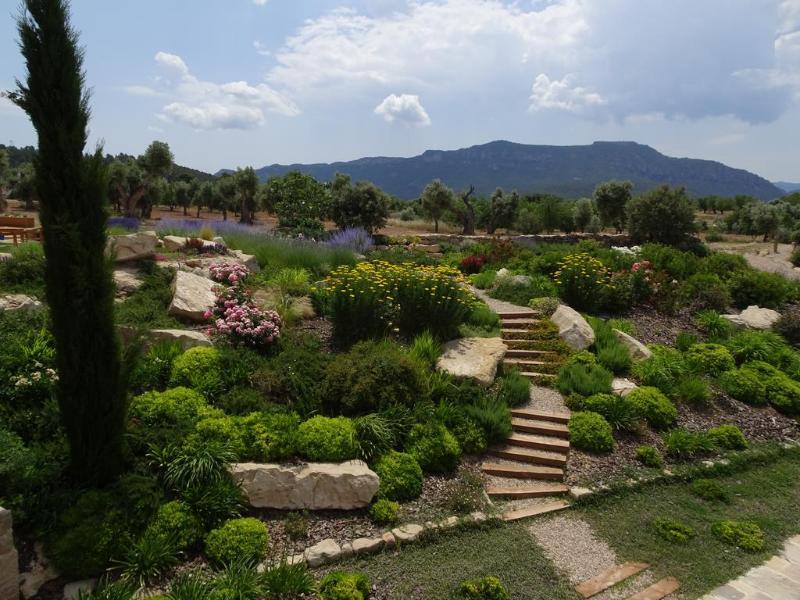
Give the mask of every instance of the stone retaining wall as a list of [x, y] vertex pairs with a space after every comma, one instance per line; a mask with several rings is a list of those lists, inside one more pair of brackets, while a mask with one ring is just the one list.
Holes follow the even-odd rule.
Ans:
[[12, 517], [11, 512], [7, 509], [0, 507], [0, 600], [18, 600], [19, 593], [18, 555], [14, 546], [12, 524]]
[[493, 240], [508, 240], [523, 246], [534, 246], [547, 243], [562, 243], [575, 244], [583, 240], [594, 240], [609, 246], [631, 246], [631, 240], [628, 234], [617, 234], [601, 233], [593, 234], [576, 232], [568, 234], [564, 233], [549, 234], [515, 235], [482, 235], [466, 236], [458, 234], [426, 233], [415, 235], [424, 244], [459, 244], [465, 241], [484, 242], [489, 242]]

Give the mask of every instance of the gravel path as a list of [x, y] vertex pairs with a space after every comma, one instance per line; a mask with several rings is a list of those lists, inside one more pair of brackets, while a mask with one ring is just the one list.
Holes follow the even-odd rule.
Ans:
[[[741, 254], [753, 268], [766, 272], [777, 273], [791, 279], [800, 280], [800, 271], [795, 271], [793, 266], [789, 260], [794, 247], [790, 244], [778, 244], [778, 254], [772, 253], [772, 243], [751, 242], [742, 244], [720, 243], [709, 244], [713, 249], [730, 253]], [[758, 254], [761, 252], [769, 252], [765, 255]]]

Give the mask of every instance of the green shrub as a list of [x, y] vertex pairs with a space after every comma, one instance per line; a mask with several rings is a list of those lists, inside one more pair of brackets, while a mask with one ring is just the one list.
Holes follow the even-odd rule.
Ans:
[[318, 591], [320, 600], [365, 600], [369, 598], [371, 591], [371, 585], [367, 576], [363, 573], [335, 571], [324, 576], [320, 582]]
[[664, 429], [672, 425], [677, 418], [678, 414], [677, 410], [673, 403], [662, 393], [657, 388], [644, 386], [631, 391], [625, 398], [633, 407], [636, 414], [643, 419], [652, 427], [656, 429]]
[[269, 536], [266, 524], [255, 518], [240, 518], [227, 521], [220, 527], [209, 532], [205, 540], [206, 553], [213, 562], [219, 565], [226, 565], [238, 561], [246, 561], [257, 562], [266, 557], [269, 543]]
[[297, 437], [297, 445], [299, 452], [309, 460], [327, 462], [340, 462], [353, 459], [357, 456], [356, 432], [352, 420], [344, 417], [331, 418], [320, 416], [316, 416], [302, 423], [299, 427]]
[[223, 386], [223, 378], [219, 351], [212, 347], [195, 347], [188, 350], [174, 360], [170, 382], [170, 386], [184, 386], [197, 390], [207, 398], [211, 398], [220, 393]]
[[512, 277], [497, 278], [495, 282], [496, 286], [490, 293], [491, 297], [500, 300], [512, 303], [521, 306], [527, 306], [532, 299], [542, 297], [550, 297], [558, 295], [556, 287], [550, 278], [543, 275], [535, 275], [529, 277], [529, 281], [524, 283], [517, 281]]
[[433, 368], [442, 352], [441, 344], [432, 336], [430, 332], [425, 331], [414, 337], [409, 347], [408, 352], [410, 356], [421, 364], [428, 368]]
[[663, 468], [664, 462], [662, 455], [656, 447], [651, 445], [645, 445], [637, 447], [635, 454], [637, 460], [647, 467], [654, 468]]
[[709, 453], [714, 450], [714, 442], [710, 439], [708, 435], [702, 432], [694, 432], [681, 428], [670, 430], [664, 437], [664, 441], [667, 453], [672, 456], [684, 459], [692, 458], [699, 455]]
[[6, 292], [32, 294], [41, 298], [44, 294], [44, 279], [46, 262], [42, 244], [37, 242], [26, 242], [10, 249], [14, 259], [7, 261], [0, 261], [0, 286]]
[[693, 481], [691, 491], [697, 496], [705, 500], [715, 502], [730, 502], [730, 495], [720, 483], [711, 479], [702, 478]]
[[152, 534], [147, 531], [137, 541], [127, 546], [123, 559], [116, 561], [122, 572], [122, 578], [133, 581], [140, 587], [144, 587], [153, 583], [157, 580], [163, 578], [170, 569], [179, 563], [179, 552], [175, 540], [169, 537]]
[[220, 415], [202, 419], [197, 422], [192, 438], [203, 444], [209, 442], [215, 442], [221, 445], [227, 446], [236, 456], [237, 460], [243, 460], [247, 450], [243, 437], [242, 428], [238, 418], [225, 415]]
[[273, 462], [288, 459], [296, 453], [300, 418], [296, 413], [274, 411], [254, 413], [238, 418], [239, 425], [245, 450], [243, 458], [260, 462]]
[[593, 412], [597, 413], [603, 416], [606, 420], [614, 429], [627, 431], [635, 430], [639, 424], [640, 418], [631, 402], [628, 399], [615, 394], [596, 394], [585, 399], [581, 404], [581, 410]]
[[407, 355], [397, 344], [387, 341], [365, 341], [357, 344], [347, 353], [338, 355], [328, 366], [322, 388], [321, 398], [324, 409], [330, 414], [358, 415], [376, 411], [396, 405], [413, 406], [422, 394], [422, 368], [419, 363]]
[[444, 425], [433, 423], [418, 424], [413, 427], [409, 435], [407, 446], [408, 453], [416, 459], [422, 469], [427, 472], [443, 473], [452, 472], [457, 466], [461, 452], [458, 442], [451, 432]]
[[708, 437], [712, 440], [716, 447], [725, 450], [742, 450], [748, 447], [747, 441], [741, 430], [736, 425], [721, 425], [709, 429], [707, 433]]
[[453, 424], [447, 424], [450, 431], [456, 438], [463, 454], [483, 454], [489, 445], [483, 430], [473, 419], [466, 417]]
[[773, 325], [773, 329], [795, 347], [800, 346], [800, 307], [795, 305], [783, 311], [780, 317]]
[[497, 577], [491, 576], [463, 581], [460, 588], [461, 595], [469, 600], [510, 600], [511, 597]]
[[658, 535], [665, 540], [674, 543], [685, 544], [696, 535], [694, 529], [676, 520], [665, 517], [659, 517], [652, 523]]
[[284, 525], [284, 530], [286, 534], [290, 539], [295, 540], [305, 539], [308, 535], [308, 520], [306, 512], [293, 512], [288, 513]]
[[251, 413], [265, 410], [269, 407], [269, 403], [262, 393], [258, 390], [250, 387], [236, 387], [215, 399], [214, 405], [230, 415], [246, 415]]
[[764, 549], [764, 542], [763, 533], [760, 527], [755, 522], [743, 521], [724, 520], [715, 523], [712, 527], [712, 533], [726, 543], [732, 545], [749, 552], [757, 552]]
[[794, 381], [785, 375], [781, 373], [770, 377], [766, 381], [766, 397], [770, 403], [780, 412], [790, 415], [795, 415], [800, 414], [800, 384]]
[[391, 451], [378, 461], [374, 468], [380, 479], [379, 489], [377, 494], [379, 498], [395, 501], [405, 501], [417, 498], [422, 493], [423, 475], [422, 469], [414, 456], [401, 452]]
[[498, 381], [500, 385], [499, 396], [509, 407], [517, 407], [527, 403], [530, 399], [530, 392], [531, 384], [529, 379], [515, 370], [510, 370], [503, 375]]
[[171, 286], [174, 276], [174, 270], [156, 267], [154, 263], [149, 263], [148, 271], [143, 278], [142, 285], [123, 302], [115, 303], [115, 320], [120, 324], [146, 329], [165, 328], [171, 329], [183, 327], [176, 319], [168, 315], [168, 309], [173, 297]]
[[214, 577], [209, 600], [258, 600], [264, 592], [262, 575], [257, 571], [257, 566], [250, 561], [243, 559], [225, 564], [220, 572]]
[[[610, 281], [608, 269], [600, 260], [583, 251], [565, 257], [559, 264], [557, 269], [553, 275], [557, 286], [559, 296], [569, 305], [577, 310], [590, 312], [597, 308], [604, 296], [606, 287]], [[551, 296], [556, 294], [541, 294]]]
[[479, 289], [486, 289], [491, 288], [494, 284], [497, 276], [496, 271], [491, 270], [487, 270], [476, 274], [470, 275], [469, 279], [473, 286]]
[[697, 273], [686, 280], [683, 291], [687, 295], [689, 300], [694, 302], [699, 308], [723, 311], [732, 303], [731, 295], [727, 285], [721, 278], [713, 274]]
[[282, 294], [287, 294], [293, 296], [303, 296], [309, 293], [310, 288], [309, 281], [309, 272], [302, 268], [283, 268], [270, 278], [270, 282], [279, 289]]
[[179, 551], [195, 545], [202, 537], [204, 532], [201, 521], [190, 511], [189, 507], [180, 501], [175, 500], [161, 506], [147, 528], [145, 535], [160, 536], [172, 540]]
[[699, 343], [697, 336], [691, 333], [685, 332], [680, 332], [676, 337], [675, 346], [679, 351], [684, 352], [688, 350], [692, 346]]
[[733, 332], [733, 327], [732, 323], [717, 312], [712, 310], [699, 311], [695, 317], [695, 321], [699, 328], [705, 332], [710, 339], [715, 340], [724, 340], [730, 337]]
[[688, 377], [679, 381], [676, 386], [674, 392], [675, 399], [697, 408], [705, 407], [710, 401], [712, 396], [710, 387], [706, 381], [698, 377]]
[[671, 395], [677, 382], [685, 375], [687, 368], [682, 354], [674, 349], [658, 345], [650, 345], [650, 349], [653, 353], [651, 357], [634, 365], [632, 372], [644, 385], [657, 388], [666, 394]]
[[791, 283], [781, 276], [774, 273], [767, 273], [750, 269], [734, 274], [729, 283], [734, 305], [738, 308], [746, 308], [755, 304], [763, 308], [776, 308], [792, 297], [793, 291]]
[[606, 453], [613, 451], [614, 443], [611, 427], [603, 416], [593, 412], [577, 412], [572, 414], [568, 426], [571, 445], [579, 449], [599, 453]]
[[[265, 600], [285, 600], [297, 598], [312, 598], [316, 587], [314, 577], [306, 565], [302, 562], [291, 564], [283, 560], [278, 564], [267, 569], [261, 576]], [[195, 599], [183, 599], [187, 600], [197, 600]]]
[[730, 351], [722, 345], [710, 343], [704, 344], [697, 344], [689, 348], [685, 355], [686, 361], [690, 369], [694, 372], [712, 376], [716, 376], [735, 367], [734, 359]]
[[713, 252], [700, 260], [698, 266], [698, 271], [704, 273], [716, 275], [725, 281], [738, 272], [747, 270], [750, 268], [746, 260], [742, 255], [722, 252]]
[[181, 495], [184, 502], [191, 507], [192, 513], [196, 515], [202, 522], [205, 530], [216, 527], [221, 523], [229, 519], [235, 518], [241, 515], [243, 504], [242, 492], [238, 485], [228, 476], [210, 482], [192, 486], [181, 490]]
[[557, 389], [565, 396], [575, 393], [585, 396], [590, 396], [595, 394], [611, 392], [611, 383], [614, 375], [601, 365], [586, 365], [575, 362], [566, 365], [559, 371], [556, 383]]
[[503, 400], [496, 397], [481, 395], [472, 404], [468, 404], [463, 407], [464, 415], [477, 424], [483, 432], [487, 443], [491, 444], [503, 441], [511, 434], [512, 430], [511, 414], [509, 408]]
[[784, 340], [774, 333], [770, 332], [747, 330], [742, 330], [729, 339], [726, 344], [731, 353], [738, 364], [756, 361], [777, 362], [778, 355], [787, 348]]
[[629, 350], [621, 343], [614, 333], [611, 324], [600, 319], [590, 318], [589, 321], [595, 333], [595, 338], [594, 347], [597, 354], [597, 359], [599, 363], [614, 373], [619, 375], [627, 373], [631, 369], [632, 361]]
[[484, 332], [493, 332], [500, 328], [500, 319], [498, 315], [483, 303], [476, 303], [472, 308], [466, 320], [467, 325]]
[[390, 420], [381, 414], [374, 413], [355, 418], [353, 422], [356, 434], [359, 458], [371, 464], [398, 444], [398, 433]]
[[664, 271], [675, 279], [682, 280], [689, 278], [698, 270], [700, 263], [700, 259], [694, 254], [690, 252], [685, 252], [676, 248], [658, 243], [647, 243], [642, 246], [640, 254], [641, 259], [649, 261], [655, 271]]
[[369, 515], [372, 521], [380, 525], [389, 525], [397, 523], [399, 519], [400, 506], [398, 502], [385, 499], [379, 499], [369, 507]]
[[766, 403], [766, 384], [758, 374], [754, 370], [743, 367], [739, 369], [734, 369], [721, 374], [718, 380], [718, 382], [723, 391], [735, 399], [748, 404], [755, 405], [762, 405]]
[[220, 411], [209, 406], [201, 394], [188, 388], [179, 387], [160, 392], [148, 392], [133, 398], [128, 409], [129, 430], [136, 440], [140, 440], [145, 444], [153, 444], [160, 446], [178, 441], [193, 430], [196, 423], [201, 419], [220, 415]]
[[166, 341], [159, 343], [151, 347], [144, 356], [140, 357], [130, 376], [130, 388], [136, 393], [152, 390], [163, 391], [168, 386], [174, 361], [183, 351], [179, 343]]

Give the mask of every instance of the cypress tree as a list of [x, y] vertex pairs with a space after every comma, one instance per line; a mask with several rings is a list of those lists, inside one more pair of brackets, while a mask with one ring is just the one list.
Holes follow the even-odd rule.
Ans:
[[20, 48], [27, 67], [27, 76], [8, 97], [28, 114], [38, 135], [38, 154], [35, 160], [35, 182], [39, 199], [46, 260], [46, 296], [50, 309], [59, 377], [57, 394], [62, 422], [69, 442], [71, 475], [79, 482], [98, 485], [114, 480], [122, 468], [122, 442], [126, 404], [120, 369], [120, 345], [114, 328], [113, 311], [114, 290], [110, 263], [105, 256], [107, 175], [99, 147], [93, 155], [84, 155], [90, 110], [83, 69], [83, 51], [78, 44], [78, 34], [70, 25], [68, 0], [25, 0], [17, 23]]

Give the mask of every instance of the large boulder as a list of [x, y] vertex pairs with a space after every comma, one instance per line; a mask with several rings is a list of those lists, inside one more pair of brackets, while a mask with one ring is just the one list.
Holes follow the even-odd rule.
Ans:
[[169, 251], [177, 251], [183, 248], [186, 244], [187, 238], [182, 236], [168, 235], [162, 238], [163, 244], [165, 249]]
[[330, 509], [349, 510], [368, 506], [378, 489], [380, 477], [361, 461], [350, 461], [343, 463], [310, 463], [298, 465], [240, 463], [232, 465], [232, 473], [241, 486], [250, 505], [254, 507], [290, 510], [326, 510]]
[[459, 378], [474, 378], [479, 384], [489, 387], [493, 382], [497, 372], [497, 366], [503, 359], [508, 348], [500, 338], [493, 337], [489, 338], [473, 337], [475, 338], [461, 338], [445, 343], [443, 347], [443, 352], [437, 362], [437, 368]]
[[613, 333], [618, 340], [625, 346], [634, 362], [637, 362], [652, 357], [652, 352], [645, 345], [628, 334], [618, 329], [612, 329]]
[[143, 281], [135, 271], [127, 269], [118, 269], [113, 272], [113, 277], [116, 288], [116, 293], [118, 297], [124, 297], [133, 293], [141, 287]]
[[254, 255], [249, 255], [244, 253], [240, 250], [231, 250], [230, 253], [234, 258], [240, 262], [252, 273], [259, 273], [261, 269], [260, 265], [257, 259]]
[[28, 311], [32, 312], [40, 310], [44, 307], [41, 302], [30, 296], [22, 294], [11, 294], [9, 295], [0, 296], [0, 313], [7, 311]]
[[157, 234], [153, 231], [144, 231], [131, 234], [114, 236], [109, 237], [106, 248], [106, 252], [108, 256], [114, 256], [117, 262], [121, 262], [146, 258], [153, 256], [158, 240]]
[[776, 321], [780, 318], [780, 314], [774, 310], [753, 305], [749, 306], [738, 315], [728, 314], [722, 316], [737, 326], [760, 330], [767, 330], [771, 329]]
[[572, 348], [576, 350], [583, 350], [593, 344], [595, 339], [594, 331], [587, 321], [576, 311], [567, 305], [561, 304], [549, 319], [558, 327], [561, 339]]
[[170, 342], [177, 342], [185, 350], [195, 347], [201, 346], [211, 346], [212, 342], [208, 335], [201, 331], [191, 330], [169, 329], [157, 329], [150, 331], [147, 335], [148, 339], [151, 343]]
[[209, 279], [196, 274], [184, 271], [177, 271], [172, 285], [173, 297], [168, 309], [168, 314], [181, 318], [199, 322], [206, 320], [205, 313], [213, 308], [216, 300], [215, 288], [219, 285]]

